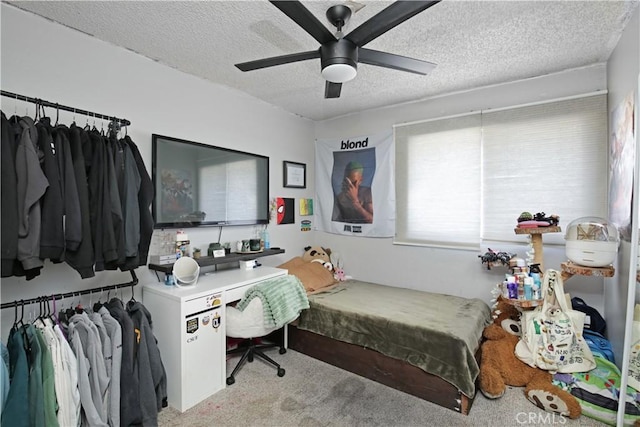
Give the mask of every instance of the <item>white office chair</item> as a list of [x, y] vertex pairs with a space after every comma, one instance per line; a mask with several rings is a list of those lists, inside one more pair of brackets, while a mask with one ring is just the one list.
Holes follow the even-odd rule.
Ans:
[[228, 351], [227, 354], [234, 354], [243, 352], [241, 359], [237, 364], [232, 373], [226, 380], [227, 385], [231, 385], [235, 383], [235, 376], [247, 360], [252, 363], [256, 355], [277, 368], [277, 375], [282, 378], [285, 374], [285, 369], [281, 368], [279, 364], [263, 353], [261, 349], [277, 347], [280, 347], [279, 353], [283, 354], [287, 352], [283, 345], [271, 344], [257, 344], [254, 339], [265, 336], [278, 329], [277, 327], [266, 327], [264, 320], [264, 314], [262, 302], [260, 298], [253, 298], [243, 311], [231, 306], [226, 307], [226, 333], [227, 337], [248, 339], [248, 347], [240, 346], [236, 349]]

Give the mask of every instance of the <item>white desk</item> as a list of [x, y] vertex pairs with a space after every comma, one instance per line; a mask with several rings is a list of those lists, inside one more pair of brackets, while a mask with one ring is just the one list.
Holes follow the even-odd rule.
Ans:
[[[241, 299], [248, 289], [265, 280], [288, 274], [286, 270], [263, 266], [249, 270], [237, 269], [221, 271], [200, 276], [196, 285], [187, 287], [166, 286], [163, 282], [148, 283], [143, 286], [143, 303], [152, 315], [153, 331], [156, 336], [167, 376], [167, 392], [169, 405], [183, 412], [226, 386], [226, 358], [225, 305]], [[285, 327], [285, 347], [287, 342], [287, 336]]]

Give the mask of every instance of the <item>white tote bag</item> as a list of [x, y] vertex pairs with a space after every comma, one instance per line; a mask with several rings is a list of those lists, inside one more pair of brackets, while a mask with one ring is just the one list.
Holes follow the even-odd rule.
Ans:
[[564, 293], [563, 281], [560, 273], [555, 270], [547, 270], [544, 275], [542, 291], [543, 295], [543, 304], [530, 311], [524, 311], [521, 318], [522, 336], [516, 347], [516, 356], [521, 360], [531, 366], [554, 372], [568, 373], [579, 372], [587, 372], [596, 366], [594, 357], [582, 335], [584, 323], [585, 313], [569, 308]]

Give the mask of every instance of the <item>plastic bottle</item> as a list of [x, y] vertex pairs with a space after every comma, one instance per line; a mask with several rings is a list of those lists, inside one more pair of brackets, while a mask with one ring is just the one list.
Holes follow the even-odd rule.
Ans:
[[508, 289], [509, 299], [517, 299], [518, 297], [518, 292], [517, 290], [518, 288], [516, 280], [514, 276], [508, 276], [507, 281], [507, 285]]
[[541, 299], [541, 294], [540, 296], [541, 289], [541, 285], [542, 285], [540, 277], [540, 273], [534, 272], [535, 273], [531, 273], [531, 278], [533, 279], [532, 292], [532, 299], [536, 300]]
[[174, 279], [172, 274], [169, 273], [165, 275], [165, 285], [169, 286], [173, 286], [174, 284]]
[[524, 298], [527, 300], [532, 300], [533, 298], [533, 278], [531, 277], [526, 277], [524, 280]]
[[270, 245], [269, 234], [268, 230], [265, 228], [263, 231], [262, 235], [262, 239], [264, 243], [264, 249], [270, 249]]
[[523, 300], [525, 299], [524, 280], [520, 279], [522, 280], [518, 280], [517, 289], [517, 296], [519, 300]]
[[182, 230], [178, 230], [176, 234], [176, 258], [178, 259], [183, 256], [191, 256], [190, 249], [190, 242], [186, 233]]

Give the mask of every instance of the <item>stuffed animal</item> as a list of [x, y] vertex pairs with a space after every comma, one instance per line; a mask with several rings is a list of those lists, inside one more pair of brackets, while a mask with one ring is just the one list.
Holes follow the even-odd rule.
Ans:
[[328, 271], [333, 271], [333, 265], [331, 261], [331, 249], [323, 248], [319, 246], [308, 246], [304, 248], [305, 252], [302, 256], [302, 259], [307, 262], [315, 262], [319, 263], [325, 267]]
[[507, 386], [525, 387], [524, 393], [527, 399], [542, 409], [546, 411], [563, 415], [573, 419], [581, 416], [581, 408], [578, 402], [571, 394], [552, 384], [552, 374], [547, 371], [529, 366], [517, 358], [515, 354], [515, 348], [519, 340], [520, 330], [520, 313], [516, 307], [504, 301], [499, 296], [496, 308], [493, 313], [494, 322], [486, 327], [483, 332], [483, 336], [486, 340], [481, 344], [481, 358], [479, 378], [480, 389], [484, 396], [490, 399], [500, 398], [505, 392]]
[[342, 258], [340, 254], [336, 252], [331, 252], [331, 261], [333, 265], [333, 271], [335, 280], [339, 281], [345, 281], [351, 278], [351, 276], [346, 275], [343, 266], [343, 262]]
[[315, 246], [307, 246], [302, 256], [296, 256], [285, 263], [278, 266], [280, 268], [287, 269], [289, 274], [296, 276], [301, 282], [308, 294], [325, 291], [336, 283], [333, 272], [333, 266], [330, 259], [331, 249]]

